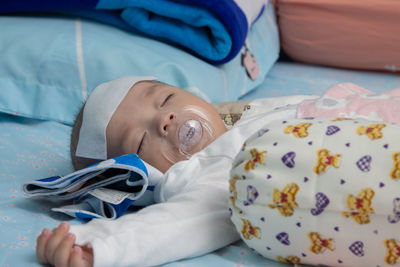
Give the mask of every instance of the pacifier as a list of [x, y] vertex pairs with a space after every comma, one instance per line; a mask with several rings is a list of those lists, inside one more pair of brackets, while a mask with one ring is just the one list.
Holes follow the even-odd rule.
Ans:
[[210, 121], [205, 113], [200, 108], [189, 106], [178, 113], [174, 115], [174, 120], [168, 131], [168, 134], [173, 136], [166, 136], [161, 147], [161, 152], [166, 159], [172, 163], [176, 163], [178, 161], [190, 158], [190, 156], [204, 148], [215, 139], [215, 132], [211, 125]]

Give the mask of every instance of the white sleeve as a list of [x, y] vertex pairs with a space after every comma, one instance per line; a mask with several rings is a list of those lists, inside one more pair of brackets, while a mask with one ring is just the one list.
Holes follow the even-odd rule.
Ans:
[[[222, 174], [226, 178], [228, 170], [224, 168], [218, 171], [214, 169], [208, 177], [200, 182], [187, 184], [181, 192], [176, 193], [165, 202], [149, 206], [134, 214], [125, 215], [116, 220], [107, 220], [99, 219], [93, 220], [87, 224], [71, 227], [71, 232], [77, 235], [77, 244], [88, 244], [94, 249], [94, 266], [152, 266], [184, 258], [196, 256], [207, 253], [222, 247], [240, 238], [229, 218], [230, 214], [227, 207], [228, 195], [227, 182], [218, 181]], [[214, 178], [214, 183], [207, 182]]]

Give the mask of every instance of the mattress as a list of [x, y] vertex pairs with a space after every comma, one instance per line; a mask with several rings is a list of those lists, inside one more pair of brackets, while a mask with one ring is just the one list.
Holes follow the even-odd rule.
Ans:
[[[21, 190], [22, 183], [28, 180], [56, 175], [66, 175], [73, 170], [69, 156], [69, 139], [71, 127], [56, 121], [47, 121], [31, 119], [0, 113], [0, 258], [0, 266], [40, 266], [35, 257], [35, 245], [37, 236], [43, 228], [52, 228], [58, 225], [60, 221], [67, 220], [72, 224], [79, 224], [83, 222], [49, 211], [53, 204], [47, 201], [32, 201], [24, 197]], [[243, 99], [252, 99], [262, 97], [269, 97], [286, 96], [298, 94], [321, 94], [331, 85], [338, 82], [350, 81], [377, 92], [394, 88], [400, 86], [400, 77], [392, 74], [342, 70], [285, 62], [280, 62], [275, 65], [262, 84], [249, 94], [245, 95]], [[169, 267], [182, 266], [192, 267], [201, 266], [288, 266], [264, 258], [251, 251], [243, 242], [239, 241], [212, 253], [198, 257], [174, 262], [164, 265]]]

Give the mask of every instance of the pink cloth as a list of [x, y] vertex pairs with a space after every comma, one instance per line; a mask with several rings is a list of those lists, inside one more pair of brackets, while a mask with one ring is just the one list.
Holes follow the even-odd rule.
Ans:
[[400, 71], [400, 54], [399, 50], [400, 36], [400, 1], [395, 0], [275, 0], [278, 18], [282, 48], [292, 59], [303, 62], [338, 67], [358, 69]]
[[369, 120], [390, 122], [395, 123], [400, 123], [400, 88], [398, 88], [378, 94], [366, 89], [351, 83], [341, 83], [331, 87], [319, 98], [311, 100], [306, 100], [300, 103], [298, 109], [297, 114], [298, 118], [315, 117], [330, 117], [353, 118], [364, 118]]

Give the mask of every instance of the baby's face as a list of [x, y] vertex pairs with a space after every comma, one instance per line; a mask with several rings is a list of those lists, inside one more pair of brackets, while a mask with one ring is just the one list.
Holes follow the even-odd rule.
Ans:
[[[179, 88], [151, 81], [144, 81], [135, 84], [127, 94], [114, 113], [106, 129], [107, 145], [107, 156], [110, 158], [130, 153], [136, 153], [145, 161], [159, 170], [164, 173], [176, 162], [182, 160], [187, 159], [187, 155], [181, 153], [183, 152], [175, 146], [180, 123], [190, 117], [197, 113], [206, 118], [207, 124], [212, 130], [212, 135], [189, 152], [192, 154], [197, 152], [206, 146], [226, 131], [226, 129], [217, 111], [208, 103], [194, 95]], [[208, 134], [203, 130], [203, 136]]]

